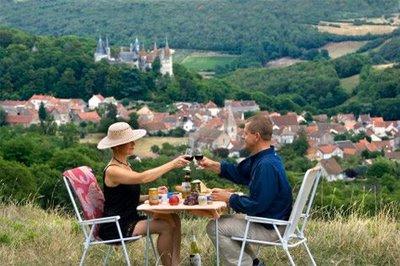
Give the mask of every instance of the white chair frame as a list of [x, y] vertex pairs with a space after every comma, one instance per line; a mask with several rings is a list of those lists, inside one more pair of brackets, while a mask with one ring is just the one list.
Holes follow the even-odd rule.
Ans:
[[[291, 265], [296, 265], [289, 251], [289, 248], [293, 248], [301, 244], [303, 244], [308, 254], [313, 265], [315, 266], [316, 263], [307, 244], [307, 239], [304, 234], [304, 230], [310, 215], [310, 211], [314, 200], [317, 188], [321, 175], [321, 171], [319, 167], [311, 168], [305, 173], [304, 178], [290, 216], [289, 221], [265, 218], [261, 217], [249, 216], [246, 215], [245, 219], [247, 220], [246, 228], [243, 237], [232, 236], [233, 240], [241, 241], [242, 243], [238, 264], [240, 266], [242, 262], [243, 255], [246, 243], [261, 245], [266, 245], [282, 247], [289, 259]], [[266, 224], [271, 224], [276, 232], [279, 239], [275, 242], [266, 241], [251, 239], [248, 236], [249, 228], [251, 223]], [[285, 225], [286, 227], [284, 234], [282, 236], [278, 228], [279, 225]], [[299, 223], [301, 223], [301, 227], [299, 229]], [[303, 213], [304, 208], [305, 208], [305, 212]]]
[[[83, 253], [79, 265], [82, 266], [88, 251], [89, 247], [93, 245], [104, 244], [110, 245], [103, 261], [103, 265], [107, 265], [108, 259], [112, 248], [112, 244], [117, 243], [121, 243], [123, 254], [125, 258], [127, 266], [131, 265], [126, 246], [127, 243], [138, 240], [142, 238], [142, 236], [123, 237], [121, 229], [119, 223], [120, 216], [112, 216], [93, 219], [87, 220], [83, 220], [76, 203], [73, 191], [71, 189], [70, 184], [67, 177], [63, 176], [63, 179], [66, 186], [67, 190], [75, 211], [76, 216], [84, 234], [85, 239], [83, 245]], [[119, 238], [107, 240], [103, 240], [95, 239], [93, 235], [94, 230], [97, 225], [103, 224], [104, 223], [115, 223], [117, 227]], [[151, 238], [150, 241], [156, 259], [158, 256]], [[147, 256], [147, 254], [144, 255]]]

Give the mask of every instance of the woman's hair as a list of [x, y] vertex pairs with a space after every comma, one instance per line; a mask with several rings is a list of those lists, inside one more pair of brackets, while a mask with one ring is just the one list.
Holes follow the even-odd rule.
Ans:
[[272, 137], [272, 124], [271, 120], [267, 117], [263, 115], [256, 115], [247, 119], [246, 123], [247, 127], [248, 130], [253, 134], [258, 132], [263, 140], [269, 141]]

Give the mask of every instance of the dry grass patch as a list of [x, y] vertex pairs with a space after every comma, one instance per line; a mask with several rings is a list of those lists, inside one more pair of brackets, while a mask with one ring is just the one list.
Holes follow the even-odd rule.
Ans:
[[[77, 265], [81, 256], [83, 236], [75, 219], [59, 211], [47, 212], [31, 205], [22, 206], [8, 205], [0, 205], [0, 260], [3, 265]], [[319, 220], [310, 220], [306, 234], [309, 239], [309, 244], [318, 265], [400, 265], [400, 223], [384, 213], [375, 217], [369, 218], [360, 217], [356, 215], [346, 218], [337, 216], [332, 220], [327, 221]], [[205, 228], [208, 220], [187, 217], [183, 219], [182, 265], [188, 265], [190, 237], [192, 233], [196, 234], [202, 255], [203, 265], [215, 265], [215, 255], [213, 246], [205, 233]], [[261, 249], [261, 258], [270, 265], [287, 265], [288, 261], [284, 253], [280, 250], [270, 247]], [[143, 265], [143, 252], [145, 241], [141, 240], [129, 244], [128, 248], [133, 265]], [[99, 265], [106, 248], [98, 246], [90, 249], [86, 263], [88, 265]], [[310, 264], [307, 255], [301, 248], [295, 248], [292, 253], [296, 262], [300, 265]], [[110, 258], [110, 265], [124, 265], [124, 260], [120, 250]], [[150, 265], [155, 265], [155, 261], [151, 256]]]
[[355, 87], [359, 84], [360, 80], [360, 76], [358, 73], [357, 75], [351, 76], [347, 78], [341, 79], [340, 82], [341, 86], [350, 94], [351, 94]]
[[139, 139], [135, 147], [135, 154], [142, 158], [148, 157], [152, 157], [156, 156], [155, 154], [151, 152], [151, 146], [156, 145], [161, 147], [163, 143], [168, 143], [174, 146], [182, 145], [188, 143], [188, 138], [165, 137], [164, 137], [144, 137], [146, 138]]
[[387, 64], [374, 65], [372, 66], [374, 69], [383, 70], [388, 68], [392, 68], [395, 64], [393, 63], [389, 63]]
[[340, 22], [321, 22], [316, 28], [321, 32], [326, 32], [339, 35], [355, 36], [358, 35], [367, 35], [368, 33], [376, 35], [386, 34], [392, 32], [398, 28], [397, 26], [387, 25], [360, 25], [356, 26], [351, 23], [344, 22], [338, 23]]
[[286, 67], [302, 62], [307, 62], [304, 60], [302, 60], [289, 57], [284, 57], [282, 58], [270, 61], [266, 64], [266, 67], [269, 68], [279, 68]]
[[367, 41], [343, 41], [345, 42], [329, 43], [325, 45], [320, 49], [326, 49], [328, 52], [330, 57], [333, 59], [343, 56], [347, 54], [355, 52], [361, 47], [367, 43]]

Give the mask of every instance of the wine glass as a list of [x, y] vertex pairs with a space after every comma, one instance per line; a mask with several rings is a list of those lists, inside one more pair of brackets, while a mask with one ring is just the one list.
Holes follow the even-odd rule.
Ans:
[[184, 159], [185, 159], [189, 161], [193, 161], [194, 155], [193, 157], [193, 152], [191, 148], [187, 148], [185, 152]]
[[200, 148], [196, 148], [194, 152], [194, 157], [196, 160], [196, 169], [203, 169], [199, 164], [198, 166], [198, 162], [202, 160], [204, 156], [202, 150]]

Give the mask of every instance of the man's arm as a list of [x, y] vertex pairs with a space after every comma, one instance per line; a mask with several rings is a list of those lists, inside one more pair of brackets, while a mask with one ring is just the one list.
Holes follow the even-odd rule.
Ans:
[[277, 174], [275, 170], [271, 164], [267, 164], [259, 164], [256, 168], [251, 186], [250, 187], [250, 196], [240, 196], [236, 194], [232, 194], [229, 199], [229, 204], [233, 210], [250, 215], [256, 215], [263, 212], [269, 208], [272, 202], [276, 196], [278, 192], [278, 181]]
[[248, 184], [250, 180], [241, 174], [238, 170], [237, 166], [234, 164], [224, 161], [220, 163], [212, 160], [208, 158], [204, 157], [199, 163], [199, 165], [203, 167], [205, 169], [210, 170], [231, 181], [238, 184], [248, 185]]

